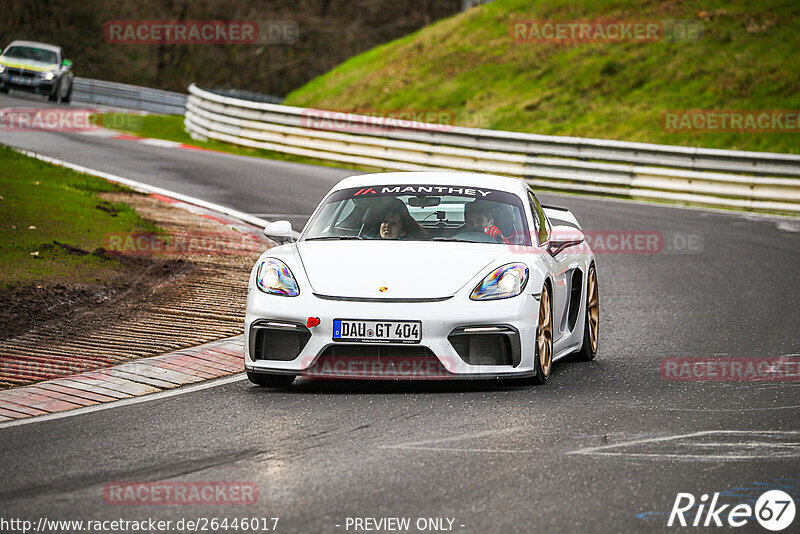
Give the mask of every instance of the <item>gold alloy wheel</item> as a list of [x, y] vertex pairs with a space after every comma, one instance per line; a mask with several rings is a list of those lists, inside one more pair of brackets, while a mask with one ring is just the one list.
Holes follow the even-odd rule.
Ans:
[[546, 287], [542, 289], [539, 314], [539, 326], [537, 340], [537, 344], [540, 366], [544, 378], [549, 377], [552, 363], [553, 339], [553, 327], [549, 292]]
[[589, 336], [592, 352], [596, 353], [598, 346], [599, 320], [599, 300], [598, 287], [595, 269], [591, 268], [587, 283], [587, 315], [589, 332]]

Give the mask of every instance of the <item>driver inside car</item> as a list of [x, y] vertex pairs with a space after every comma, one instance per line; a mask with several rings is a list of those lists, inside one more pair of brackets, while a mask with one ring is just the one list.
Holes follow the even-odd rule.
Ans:
[[368, 238], [393, 239], [418, 239], [423, 238], [427, 235], [425, 231], [409, 213], [405, 204], [401, 199], [392, 197], [386, 197], [378, 199], [371, 205], [364, 215], [361, 235]]
[[500, 229], [495, 224], [494, 217], [492, 214], [492, 210], [488, 204], [479, 200], [476, 200], [464, 205], [465, 231], [470, 231], [481, 232], [493, 238], [499, 242], [503, 242], [505, 239]]
[[396, 209], [387, 213], [383, 218], [379, 227], [379, 237], [382, 239], [398, 239], [407, 235], [407, 232], [404, 227], [403, 220], [400, 214]]

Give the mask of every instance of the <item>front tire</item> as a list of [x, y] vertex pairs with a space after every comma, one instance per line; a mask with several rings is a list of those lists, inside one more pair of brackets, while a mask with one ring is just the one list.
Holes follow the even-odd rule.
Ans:
[[74, 85], [71, 81], [68, 92], [66, 94], [62, 99], [62, 102], [68, 104], [71, 102], [71, 101]]
[[595, 266], [591, 265], [587, 278], [586, 303], [586, 310], [583, 341], [581, 349], [576, 355], [576, 359], [583, 361], [592, 361], [596, 356], [598, 348], [599, 330], [599, 291], [596, 274]]
[[548, 285], [544, 284], [542, 291], [540, 301], [538, 324], [536, 340], [536, 347], [534, 367], [536, 372], [535, 376], [531, 378], [532, 385], [542, 385], [546, 383], [551, 373], [552, 367], [553, 345], [553, 332], [552, 307]]
[[260, 386], [278, 388], [284, 388], [289, 387], [295, 380], [295, 375], [270, 374], [258, 373], [247, 371], [246, 372], [248, 379], [254, 384]]
[[60, 99], [61, 80], [59, 79], [56, 83], [53, 90], [49, 96], [48, 94], [48, 100], [53, 102], [57, 102], [58, 103]]

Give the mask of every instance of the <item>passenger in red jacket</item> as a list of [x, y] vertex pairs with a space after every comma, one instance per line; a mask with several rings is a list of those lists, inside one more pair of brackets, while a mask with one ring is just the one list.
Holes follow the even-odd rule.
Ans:
[[505, 238], [500, 230], [494, 223], [494, 218], [492, 214], [491, 209], [485, 201], [476, 200], [465, 205], [464, 211], [465, 221], [465, 229], [475, 231], [482, 232], [500, 242], [505, 242]]

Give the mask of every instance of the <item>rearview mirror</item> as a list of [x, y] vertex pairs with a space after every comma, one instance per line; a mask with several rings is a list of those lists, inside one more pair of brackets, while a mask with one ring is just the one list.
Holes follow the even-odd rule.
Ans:
[[421, 195], [409, 198], [409, 205], [413, 207], [434, 207], [439, 205], [441, 201], [441, 197], [435, 196], [426, 196]]
[[64, 59], [62, 62], [62, 66], [67, 69], [69, 69], [71, 68], [73, 64], [71, 60], [67, 59]]
[[291, 223], [287, 220], [279, 220], [267, 224], [264, 229], [264, 235], [280, 243], [284, 243], [292, 241], [293, 235]]

